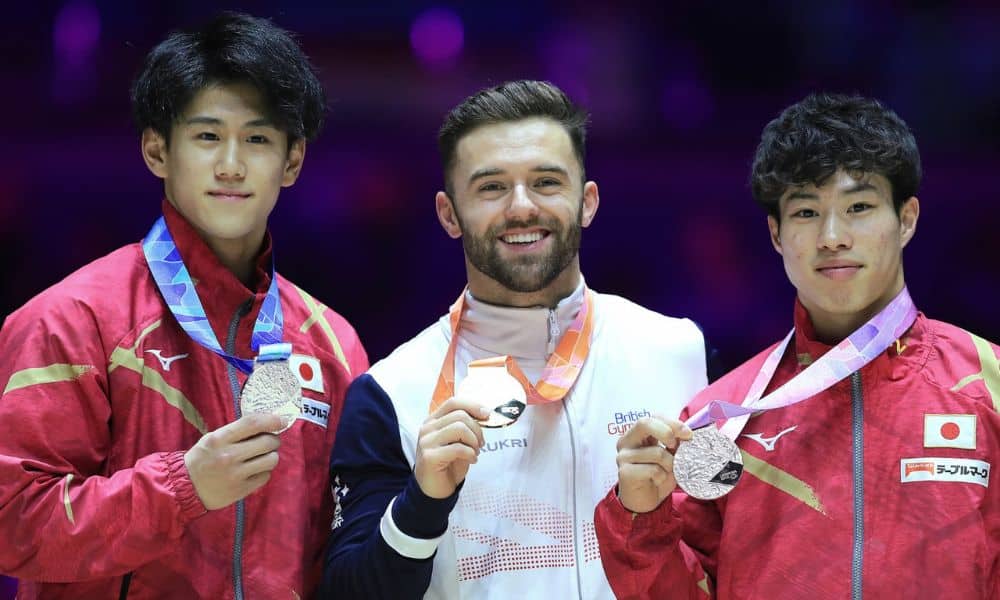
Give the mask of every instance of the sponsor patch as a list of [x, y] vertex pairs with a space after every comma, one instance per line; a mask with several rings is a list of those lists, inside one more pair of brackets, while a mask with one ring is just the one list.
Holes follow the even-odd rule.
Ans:
[[293, 354], [288, 359], [289, 369], [296, 375], [300, 382], [302, 388], [320, 393], [324, 393], [323, 377], [320, 361], [312, 356]]
[[924, 429], [924, 448], [953, 448], [974, 450], [976, 446], [976, 415], [968, 414], [925, 414]]
[[302, 411], [298, 418], [302, 420], [308, 421], [318, 425], [324, 428], [328, 428], [328, 421], [330, 409], [330, 405], [323, 402], [311, 399], [312, 398], [302, 397]]
[[924, 481], [936, 481], [970, 483], [988, 487], [991, 464], [980, 460], [933, 457], [901, 459], [901, 482], [906, 483]]
[[650, 412], [644, 408], [638, 410], [619, 412], [614, 412], [613, 415], [614, 420], [607, 424], [607, 431], [609, 435], [620, 437], [624, 435], [639, 419], [646, 416], [650, 416]]

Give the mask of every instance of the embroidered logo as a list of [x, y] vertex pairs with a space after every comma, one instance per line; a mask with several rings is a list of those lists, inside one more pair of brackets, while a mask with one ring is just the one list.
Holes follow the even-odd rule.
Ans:
[[169, 357], [164, 357], [162, 354], [162, 350], [158, 349], [149, 349], [144, 352], [151, 354], [158, 359], [164, 371], [169, 372], [171, 368], [172, 363], [183, 358], [187, 358], [190, 354], [181, 354]]
[[349, 491], [349, 487], [340, 481], [339, 475], [335, 477], [331, 490], [334, 502], [334, 513], [331, 530], [339, 528], [343, 523], [343, 518], [341, 501]]
[[777, 440], [796, 429], [798, 425], [796, 425], [781, 431], [772, 437], [766, 438], [760, 433], [741, 434], [742, 436], [758, 442], [768, 453], [774, 451]]
[[924, 425], [924, 448], [953, 448], [974, 450], [976, 446], [976, 434], [977, 424], [975, 414], [925, 414]]
[[900, 463], [901, 483], [907, 483], [925, 481], [956, 482], [976, 484], [987, 488], [991, 466], [989, 463], [980, 460], [937, 457], [924, 457], [919, 458], [901, 459]]
[[311, 356], [296, 354], [292, 354], [288, 360], [289, 367], [299, 380], [302, 388], [322, 394], [324, 390], [323, 378], [321, 366], [319, 360]]

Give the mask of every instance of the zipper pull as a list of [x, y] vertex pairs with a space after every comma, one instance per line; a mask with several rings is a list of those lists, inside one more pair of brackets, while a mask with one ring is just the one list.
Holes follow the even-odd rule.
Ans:
[[548, 316], [548, 329], [549, 337], [547, 347], [547, 354], [551, 355], [554, 351], [559, 339], [561, 336], [561, 332], [556, 315], [555, 309], [549, 309]]

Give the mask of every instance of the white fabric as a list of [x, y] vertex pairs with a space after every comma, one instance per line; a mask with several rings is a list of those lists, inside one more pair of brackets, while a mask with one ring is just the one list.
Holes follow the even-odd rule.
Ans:
[[[457, 599], [562, 598], [614, 599], [599, 559], [593, 523], [593, 510], [617, 479], [616, 444], [621, 433], [643, 414], [656, 412], [675, 417], [691, 397], [706, 385], [705, 345], [700, 330], [689, 320], [662, 316], [619, 297], [594, 293], [595, 321], [590, 354], [573, 389], [562, 402], [529, 406], [519, 421], [506, 428], [484, 430], [487, 445], [470, 471], [434, 560], [433, 578], [425, 598]], [[463, 322], [456, 354], [456, 385], [466, 374], [469, 361], [504, 354], [512, 355], [532, 382], [539, 378], [547, 357], [549, 308], [520, 309], [491, 306], [473, 300]], [[412, 467], [419, 428], [424, 421], [450, 337], [447, 315], [372, 367], [369, 372], [392, 400], [398, 418], [403, 451]], [[582, 303], [582, 286], [555, 309], [561, 331], [565, 331]]]
[[392, 499], [380, 521], [380, 532], [383, 538], [390, 547], [403, 556], [414, 559], [426, 559], [433, 555], [444, 536], [429, 539], [417, 538], [407, 535], [398, 528], [391, 516], [395, 498]]

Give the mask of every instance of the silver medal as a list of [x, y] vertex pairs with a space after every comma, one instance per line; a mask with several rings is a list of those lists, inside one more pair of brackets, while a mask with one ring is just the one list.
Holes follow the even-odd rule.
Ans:
[[678, 484], [688, 495], [701, 500], [713, 500], [723, 496], [732, 490], [742, 475], [743, 463], [740, 451], [734, 442], [724, 435], [712, 424], [695, 430], [692, 440], [680, 442], [674, 456], [674, 474]]
[[491, 428], [505, 427], [514, 423], [523, 413], [526, 407], [526, 394], [521, 384], [511, 375], [504, 366], [470, 366], [467, 376], [460, 382], [455, 395], [473, 399], [488, 407], [491, 411], [486, 419], [478, 422], [482, 427]]
[[281, 433], [290, 427], [301, 413], [302, 407], [300, 381], [290, 368], [287, 360], [271, 360], [269, 361], [255, 361], [253, 370], [246, 382], [241, 393], [241, 409], [243, 415], [255, 413], [275, 414], [284, 417], [287, 425], [274, 433]]

